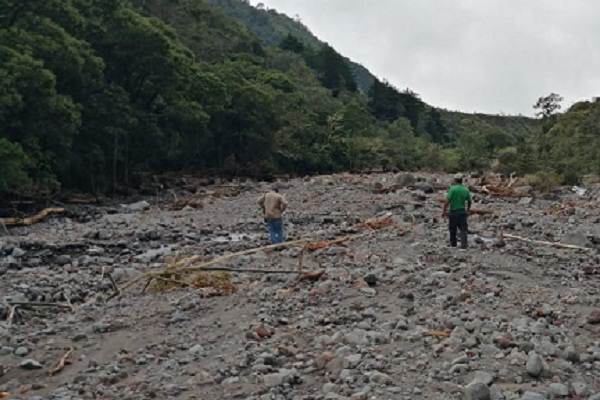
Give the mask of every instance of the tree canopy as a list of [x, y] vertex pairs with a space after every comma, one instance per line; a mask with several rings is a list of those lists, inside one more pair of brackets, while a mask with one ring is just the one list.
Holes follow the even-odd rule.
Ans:
[[[187, 171], [232, 175], [297, 174], [378, 168], [383, 165], [406, 169], [439, 169], [478, 168], [521, 144], [535, 120], [522, 118], [518, 123], [512, 117], [459, 115], [429, 106], [410, 90], [398, 90], [387, 82], [373, 78], [368, 90], [360, 90], [365, 81], [356, 74], [359, 69], [329, 45], [316, 45], [309, 31], [297, 21], [290, 22], [270, 9], [245, 14], [236, 6], [252, 7], [241, 1], [231, 0], [220, 2], [230, 7], [228, 14], [241, 13], [237, 22], [216, 7], [199, 0], [26, 0], [0, 0], [0, 157], [0, 191], [24, 194], [51, 194], [62, 188], [112, 193], [135, 184], [141, 175], [172, 171]], [[267, 31], [280, 28], [270, 46], [238, 23], [248, 17]], [[553, 143], [563, 136], [557, 128], [549, 133]]]

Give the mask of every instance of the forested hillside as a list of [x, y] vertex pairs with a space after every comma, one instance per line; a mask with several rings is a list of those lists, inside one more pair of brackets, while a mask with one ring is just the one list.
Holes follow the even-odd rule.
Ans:
[[[209, 4], [213, 5], [219, 8], [246, 28], [260, 39], [265, 46], [277, 46], [290, 34], [307, 46], [316, 49], [321, 47], [326, 44], [313, 35], [311, 31], [296, 18], [291, 17], [272, 9], [267, 9], [261, 6], [257, 7], [253, 7], [248, 1], [242, 0], [204, 0]], [[366, 93], [374, 82], [375, 78], [367, 68], [344, 57], [343, 57], [353, 73], [358, 89]]]
[[491, 159], [501, 155], [510, 163], [521, 148], [531, 149], [532, 120], [450, 114], [425, 104], [416, 93], [398, 90], [386, 82], [376, 81], [362, 94], [347, 60], [329, 46], [314, 48], [287, 31], [277, 46], [265, 46], [258, 37], [213, 6], [198, 0], [110, 0], [0, 0], [0, 192], [24, 195], [52, 194], [61, 188], [110, 193], [133, 186], [141, 175], [177, 171], [231, 175], [298, 174], [379, 168], [384, 165], [407, 169], [448, 169], [489, 168]]

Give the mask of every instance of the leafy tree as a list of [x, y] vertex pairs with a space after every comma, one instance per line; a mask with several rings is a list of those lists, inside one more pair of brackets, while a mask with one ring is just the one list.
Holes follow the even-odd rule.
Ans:
[[459, 137], [457, 149], [460, 159], [460, 168], [464, 170], [472, 170], [485, 171], [490, 167], [491, 156], [485, 134], [477, 132], [473, 132]]
[[536, 116], [540, 117], [547, 118], [555, 114], [561, 107], [560, 103], [564, 100], [560, 95], [553, 93], [539, 98], [533, 108], [537, 110]]
[[304, 53], [305, 49], [305, 45], [297, 38], [290, 33], [280, 42], [279, 46], [282, 50], [289, 51], [300, 54]]
[[349, 66], [341, 55], [335, 51], [332, 47], [325, 45], [319, 50], [307, 55], [307, 63], [319, 72], [321, 83], [327, 88], [331, 89], [336, 97], [342, 90], [347, 90], [353, 92], [357, 91], [357, 86]]
[[3, 138], [0, 138], [0, 159], [3, 161], [0, 164], [0, 193], [18, 190], [31, 186], [32, 182], [26, 171], [28, 167], [28, 159], [20, 145], [16, 143], [12, 143]]

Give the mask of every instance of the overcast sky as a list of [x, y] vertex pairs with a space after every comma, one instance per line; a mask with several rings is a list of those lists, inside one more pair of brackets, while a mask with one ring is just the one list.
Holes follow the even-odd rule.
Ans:
[[477, 112], [534, 115], [532, 106], [539, 97], [554, 92], [564, 96], [563, 109], [577, 101], [600, 95], [600, 0], [260, 0], [251, 0], [252, 4], [260, 3], [291, 16], [299, 15], [301, 20], [315, 35], [332, 46], [340, 53], [365, 66], [378, 78], [387, 80], [400, 89], [409, 88], [421, 95], [423, 100], [434, 106], [469, 112]]

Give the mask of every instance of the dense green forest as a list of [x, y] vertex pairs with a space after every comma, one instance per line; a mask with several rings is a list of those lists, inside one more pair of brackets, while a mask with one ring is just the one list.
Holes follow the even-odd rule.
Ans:
[[[560, 146], [578, 146], [598, 125], [597, 103], [582, 103], [563, 115], [544, 115], [540, 124], [534, 119], [454, 113], [433, 108], [409, 90], [398, 90], [388, 83], [374, 79], [365, 92], [357, 82], [357, 69], [333, 48], [304, 38], [295, 20], [296, 32], [282, 23], [272, 46], [214, 5], [198, 0], [0, 0], [0, 192], [22, 195], [54, 194], [61, 188], [108, 193], [135, 186], [142, 175], [178, 171], [212, 174], [258, 176], [283, 173], [301, 174], [388, 167], [410, 170], [423, 169], [449, 170], [490, 168], [496, 158], [501, 161], [497, 168], [533, 172], [539, 168], [556, 168], [557, 173], [591, 172], [590, 164], [583, 168], [572, 158], [551, 166], [541, 161], [554, 154]], [[265, 10], [258, 11], [285, 20], [280, 14]], [[586, 133], [575, 135], [571, 129], [583, 129]], [[579, 123], [584, 114], [588, 125]]]
[[[306, 47], [319, 48], [326, 44], [312, 34], [310, 30], [300, 22], [299, 17], [291, 17], [272, 9], [267, 9], [260, 5], [253, 7], [248, 1], [242, 0], [204, 0], [209, 4], [216, 6], [246, 28], [260, 39], [264, 45], [273, 47], [277, 46], [289, 35], [293, 36], [303, 43]], [[343, 57], [353, 73], [358, 89], [364, 92], [367, 92], [376, 78], [367, 68], [344, 57]]]

